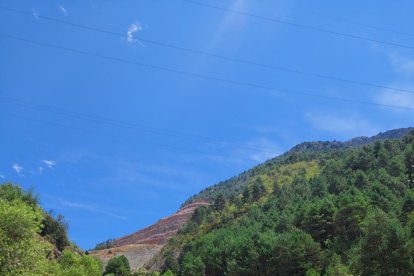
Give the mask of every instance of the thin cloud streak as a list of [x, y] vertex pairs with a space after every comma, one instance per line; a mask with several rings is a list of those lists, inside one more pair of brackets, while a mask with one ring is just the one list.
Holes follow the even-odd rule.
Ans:
[[282, 147], [271, 140], [265, 137], [259, 137], [246, 142], [245, 142], [239, 146], [234, 148], [228, 152], [227, 156], [209, 155], [202, 155], [198, 156], [190, 155], [183, 155], [181, 158], [187, 162], [194, 162], [198, 161], [203, 162], [219, 162], [228, 165], [230, 164], [243, 167], [252, 165], [263, 162], [269, 159], [276, 157], [282, 153], [283, 151]]
[[176, 167], [160, 166], [151, 166], [125, 160], [117, 160], [117, 162], [112, 165], [114, 170], [111, 176], [106, 177], [106, 183], [109, 179], [109, 183], [122, 183], [122, 185], [133, 186], [138, 186], [145, 190], [152, 190], [161, 188], [176, 191], [185, 191], [188, 187], [182, 183], [189, 183], [200, 182], [203, 178], [198, 172], [182, 169]]
[[57, 162], [54, 160], [41, 160], [41, 162], [45, 164], [49, 169], [53, 169]]
[[389, 53], [389, 60], [395, 71], [396, 72], [407, 77], [414, 76], [414, 58], [412, 58], [395, 53], [391, 53], [390, 55]]
[[[413, 76], [414, 78], [414, 59], [396, 52], [391, 52], [393, 53], [388, 53], [388, 61], [392, 70], [399, 76], [389, 86], [395, 87], [399, 87], [406, 90], [414, 90]], [[384, 105], [392, 105], [399, 106], [407, 108], [414, 108], [414, 94], [400, 93], [382, 89], [373, 97], [374, 102]], [[406, 109], [393, 109], [393, 113], [398, 114], [407, 114], [407, 112], [412, 113], [412, 110]]]
[[374, 135], [380, 131], [369, 121], [361, 117], [360, 115], [348, 112], [344, 114], [337, 114], [330, 112], [310, 112], [305, 115], [306, 120], [311, 123], [313, 127], [320, 130], [329, 132], [337, 135], [341, 135], [349, 137], [359, 136], [362, 132], [365, 135]]
[[21, 174], [23, 170], [23, 167], [16, 163], [15, 162], [12, 166], [12, 168], [17, 174]]
[[66, 8], [61, 5], [58, 6], [60, 10], [65, 14], [63, 15], [68, 15], [68, 12]]
[[128, 218], [114, 213], [102, 210], [101, 208], [94, 205], [86, 204], [59, 199], [58, 200], [58, 204], [65, 207], [80, 209], [88, 211], [94, 213], [102, 214], [123, 220], [128, 220]]
[[[376, 98], [376, 102], [380, 104], [387, 105], [396, 105], [409, 108], [414, 108], [414, 95], [405, 94], [392, 92], [383, 90], [379, 94]], [[398, 110], [397, 112], [403, 112], [402, 110]], [[405, 110], [403, 111], [408, 111], [412, 112], [412, 110]]]

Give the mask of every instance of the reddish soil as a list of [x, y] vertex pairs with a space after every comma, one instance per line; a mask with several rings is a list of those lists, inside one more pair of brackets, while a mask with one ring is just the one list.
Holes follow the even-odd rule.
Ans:
[[178, 229], [182, 227], [186, 223], [193, 213], [195, 209], [199, 206], [208, 205], [208, 202], [204, 201], [198, 201], [184, 207], [174, 214], [165, 218], [161, 219], [156, 223], [148, 227], [131, 234], [124, 237], [119, 238], [113, 241], [113, 247], [117, 247], [134, 244], [160, 245], [164, 245], [169, 239], [177, 233]]
[[158, 253], [171, 237], [173, 237], [177, 232], [190, 218], [197, 207], [210, 205], [207, 201], [199, 200], [182, 208], [171, 216], [161, 219], [156, 223], [150, 226], [129, 235], [117, 239], [113, 241], [113, 247], [109, 249], [91, 251], [90, 254], [102, 260], [105, 265], [107, 261], [114, 256], [122, 255], [126, 256], [130, 263], [131, 269], [134, 271], [143, 267], [154, 255]]

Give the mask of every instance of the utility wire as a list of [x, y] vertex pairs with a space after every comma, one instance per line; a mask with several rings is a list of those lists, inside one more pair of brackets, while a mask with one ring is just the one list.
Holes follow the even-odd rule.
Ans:
[[6, 38], [12, 40], [22, 41], [27, 43], [74, 53], [98, 58], [143, 67], [177, 74], [202, 79], [246, 87], [253, 88], [265, 91], [271, 95], [276, 95], [280, 94], [275, 92], [280, 92], [280, 93], [296, 95], [312, 97], [328, 100], [340, 102], [355, 103], [367, 105], [384, 107], [388, 108], [408, 110], [414, 110], [414, 107], [408, 107], [393, 105], [383, 104], [372, 102], [353, 99], [336, 97], [323, 95], [278, 88], [259, 84], [221, 78], [208, 75], [188, 72], [161, 66], [148, 64], [126, 59], [115, 57], [79, 50], [42, 42], [27, 39], [5, 34], [0, 34], [0, 37]]
[[405, 36], [414, 37], [414, 33], [412, 33], [401, 31], [394, 29], [381, 26], [378, 26], [360, 22], [355, 21], [347, 19], [319, 13], [318, 12], [306, 11], [302, 11], [304, 10], [298, 12], [302, 13], [309, 14], [319, 17], [324, 17], [334, 21], [342, 22], [353, 25], [366, 28], [382, 31], [386, 32]]
[[[281, 71], [318, 78], [365, 86], [378, 88], [407, 93], [414, 93], [414, 90], [393, 87], [369, 82], [349, 79], [333, 76], [317, 73], [304, 71], [297, 69], [274, 65], [266, 64], [250, 60], [225, 56], [217, 54], [194, 49], [183, 47], [176, 45], [143, 38], [138, 38], [139, 41], [162, 47], [169, 48], [194, 54], [211, 57], [237, 63], [250, 65], [263, 68]], [[38, 18], [52, 22], [66, 25], [78, 28], [102, 33], [114, 36], [126, 38], [124, 34], [94, 27], [84, 25], [40, 15], [39, 14]], [[33, 15], [29, 12], [9, 8], [0, 6], [1, 11], [2, 10], [32, 17]]]
[[168, 148], [177, 151], [183, 151], [192, 152], [205, 155], [207, 156], [223, 158], [237, 160], [247, 160], [252, 161], [251, 159], [235, 157], [223, 155], [214, 154], [189, 148], [153, 142], [151, 142], [143, 139], [139, 139], [134, 137], [131, 137], [116, 135], [110, 133], [104, 132], [83, 128], [75, 127], [63, 124], [41, 120], [36, 119], [16, 114], [7, 113], [3, 112], [0, 112], [0, 116], [7, 116], [21, 119], [33, 122], [69, 129], [88, 133], [100, 136], [105, 136], [116, 139], [126, 140], [143, 143], [154, 146], [159, 147]]
[[243, 148], [245, 149], [259, 151], [263, 153], [272, 153], [257, 147], [243, 145], [237, 143], [220, 141], [212, 138], [198, 135], [181, 133], [174, 131], [145, 126], [143, 125], [125, 122], [93, 115], [65, 110], [58, 109], [49, 106], [30, 103], [26, 101], [0, 96], [0, 102], [6, 103], [27, 108], [43, 111], [50, 113], [67, 117], [90, 121], [108, 125], [118, 127], [129, 129], [137, 131], [160, 135], [175, 137], [185, 137], [194, 138], [198, 140], [217, 145], [222, 146], [230, 146], [236, 148]]
[[225, 12], [236, 14], [253, 18], [275, 23], [287, 25], [298, 28], [315, 31], [348, 38], [376, 43], [391, 46], [409, 49], [414, 50], [414, 46], [407, 45], [391, 42], [384, 41], [367, 37], [349, 34], [337, 31], [321, 28], [311, 26], [303, 24], [293, 22], [280, 19], [263, 16], [241, 11], [226, 8], [219, 6], [214, 5], [200, 2], [192, 0], [180, 0], [185, 2], [202, 7], [218, 10]]

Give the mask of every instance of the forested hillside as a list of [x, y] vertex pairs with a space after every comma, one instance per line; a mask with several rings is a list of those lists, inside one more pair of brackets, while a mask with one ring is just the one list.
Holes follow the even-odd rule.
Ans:
[[397, 140], [405, 131], [397, 130], [390, 136], [382, 133], [378, 139], [366, 139], [356, 147], [343, 145], [335, 147], [328, 143], [323, 146], [319, 143], [315, 144], [317, 148], [296, 149], [223, 183], [208, 189], [192, 199], [201, 197], [214, 198], [212, 206], [198, 208], [189, 223], [167, 245], [148, 267], [160, 267], [164, 271], [170, 270], [179, 275], [414, 275], [414, 130]]
[[[204, 197], [213, 204], [196, 208], [190, 220], [164, 247], [155, 257], [146, 264], [146, 269], [132, 275], [242, 275], [414, 275], [414, 130], [403, 129], [385, 133], [369, 138], [357, 138], [345, 143], [335, 142], [303, 143], [277, 158], [268, 161], [234, 178], [205, 190], [187, 202]], [[0, 275], [103, 275], [130, 275], [130, 265], [124, 256], [114, 256], [104, 269], [99, 261], [87, 255], [67, 239], [67, 227], [62, 216], [57, 216], [40, 208], [37, 196], [13, 184], [0, 184]]]
[[[376, 141], [381, 141], [393, 139], [400, 139], [414, 129], [413, 127], [389, 130], [371, 137], [357, 137], [345, 142], [336, 141], [314, 142], [306, 142], [296, 145], [288, 152], [279, 156], [269, 160], [264, 163], [257, 166], [236, 176], [212, 186], [208, 187], [202, 191], [200, 193], [189, 198], [183, 205], [188, 204], [197, 199], [204, 199], [213, 200], [220, 194], [227, 198], [233, 195], [241, 193], [252, 177], [281, 164], [294, 162], [296, 158], [297, 153], [301, 153], [301, 155], [308, 153], [307, 159], [321, 159], [323, 154], [327, 152], [331, 155], [336, 151], [352, 148], [359, 147], [370, 144]], [[318, 156], [312, 157], [310, 153], [318, 153]]]
[[18, 186], [10, 183], [0, 184], [0, 275], [71, 275], [86, 276], [101, 275], [102, 269], [100, 262], [92, 257], [86, 255], [76, 246], [68, 240], [67, 233], [67, 227], [61, 215], [55, 218], [52, 212], [47, 212], [42, 209], [39, 204], [38, 197], [31, 192], [27, 192], [23, 190]]

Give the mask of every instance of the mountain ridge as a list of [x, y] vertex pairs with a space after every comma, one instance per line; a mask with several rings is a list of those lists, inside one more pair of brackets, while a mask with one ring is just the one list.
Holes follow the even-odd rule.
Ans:
[[[203, 199], [211, 201], [215, 199], [218, 194], [215, 190], [223, 188], [232, 190], [231, 194], [235, 194], [240, 193], [247, 184], [249, 179], [254, 176], [254, 172], [263, 167], [269, 166], [284, 159], [292, 157], [295, 153], [302, 152], [306, 152], [311, 153], [329, 150], [343, 150], [355, 147], [359, 147], [383, 140], [390, 139], [400, 139], [414, 129], [414, 127], [409, 127], [405, 128], [401, 128], [393, 129], [382, 132], [370, 137], [364, 136], [359, 136], [343, 142], [339, 141], [325, 141], [303, 142], [294, 146], [286, 152], [280, 155], [270, 159], [254, 167], [228, 179], [212, 185], [206, 188], [197, 194], [192, 196], [184, 202], [181, 206], [185, 206], [194, 200]], [[225, 193], [223, 196], [229, 198]]]
[[[336, 149], [355, 147], [366, 145], [372, 143], [376, 141], [388, 139], [399, 139], [414, 129], [413, 127], [409, 127], [403, 128], [394, 129], [379, 133], [373, 136], [367, 137], [369, 136], [358, 136], [353, 138], [349, 140], [343, 141], [344, 142], [333, 140], [335, 141], [324, 141], [304, 142], [297, 145], [293, 147], [286, 153], [305, 150], [313, 150]], [[314, 148], [317, 144], [319, 147]]]

